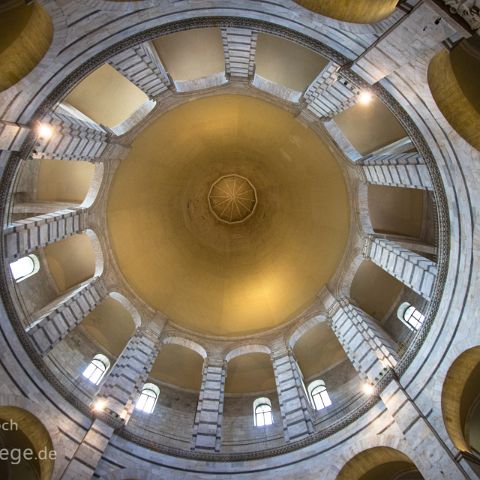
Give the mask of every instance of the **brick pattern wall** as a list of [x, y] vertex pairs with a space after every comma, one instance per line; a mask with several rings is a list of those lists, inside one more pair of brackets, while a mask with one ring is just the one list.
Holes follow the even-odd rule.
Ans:
[[381, 238], [372, 237], [368, 237], [367, 242], [366, 249], [368, 256], [373, 262], [426, 299], [430, 300], [433, 293], [434, 285], [437, 273], [437, 267], [436, 263], [420, 255], [402, 247], [395, 242]]
[[257, 33], [249, 29], [227, 27], [221, 29], [223, 47], [225, 58], [225, 73], [234, 77], [250, 78], [254, 75], [255, 69], [255, 59], [257, 40]]
[[29, 218], [15, 222], [4, 229], [4, 236], [7, 258], [12, 261], [28, 254], [39, 248], [59, 241], [70, 236], [80, 233], [85, 230], [85, 210], [81, 209], [73, 210], [68, 209], [52, 213]]
[[[248, 452], [255, 451], [259, 449], [272, 448], [284, 444], [283, 425], [277, 393], [275, 390], [270, 392], [262, 392], [255, 394], [226, 394], [224, 401], [224, 415], [222, 429], [222, 452]], [[253, 402], [260, 397], [266, 397], [271, 401], [272, 407], [273, 424], [268, 426], [256, 427], [254, 424]]]
[[72, 330], [92, 311], [99, 305], [107, 293], [102, 281], [96, 278], [91, 281], [70, 292], [39, 312], [39, 316], [33, 324], [27, 330], [33, 342], [41, 354], [45, 355]]
[[221, 443], [221, 428], [223, 416], [224, 393], [226, 366], [223, 361], [212, 361], [211, 359], [206, 361], [203, 370], [203, 376], [201, 388], [193, 430], [192, 443], [192, 448], [209, 451], [219, 451]]
[[395, 344], [383, 330], [374, 319], [357, 307], [352, 305], [346, 300], [341, 300], [336, 311], [331, 318], [331, 326], [352, 364], [361, 377], [373, 383], [377, 381], [381, 373], [386, 366], [394, 367], [398, 362]]
[[355, 104], [357, 95], [361, 92], [349, 81], [337, 75], [338, 65], [332, 62], [329, 62], [307, 89], [303, 97], [307, 103], [307, 109], [320, 118], [329, 118], [345, 110]]
[[147, 42], [126, 50], [110, 59], [108, 63], [145, 93], [149, 98], [154, 99], [167, 90], [170, 85], [170, 81], [166, 72], [153, 46]]
[[285, 351], [272, 357], [273, 368], [277, 389], [285, 439], [287, 442], [297, 440], [302, 438], [313, 432], [313, 427], [307, 399], [304, 391], [301, 379], [295, 359], [291, 351]]
[[148, 379], [160, 388], [160, 394], [155, 409], [150, 415], [134, 409], [134, 411], [125, 428], [130, 432], [140, 435], [160, 444], [180, 448], [186, 450], [190, 449], [192, 440], [192, 431], [194, 423], [199, 396], [199, 392], [189, 391], [176, 388], [175, 386], [164, 384], [153, 378]]
[[361, 161], [366, 178], [369, 183], [391, 186], [433, 190], [430, 176], [427, 167], [418, 153], [404, 153], [402, 154], [378, 155], [367, 158]]

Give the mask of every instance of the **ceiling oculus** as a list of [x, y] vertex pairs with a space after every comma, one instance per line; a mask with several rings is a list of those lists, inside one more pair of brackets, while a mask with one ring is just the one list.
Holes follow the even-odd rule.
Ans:
[[249, 218], [254, 213], [257, 202], [257, 197], [256, 190], [248, 179], [242, 176], [235, 174], [229, 174], [221, 177], [214, 182], [211, 187], [208, 195], [208, 199], [210, 210], [217, 219], [228, 224], [233, 224], [243, 222]]

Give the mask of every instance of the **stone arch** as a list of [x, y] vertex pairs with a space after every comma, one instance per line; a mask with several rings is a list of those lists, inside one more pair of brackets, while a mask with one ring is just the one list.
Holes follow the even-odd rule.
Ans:
[[309, 330], [315, 326], [321, 323], [326, 321], [328, 319], [323, 315], [316, 315], [300, 325], [291, 333], [289, 338], [287, 344], [289, 348], [293, 349], [297, 341]]
[[467, 424], [471, 413], [479, 399], [480, 393], [479, 380], [480, 382], [480, 346], [476, 346], [465, 351], [458, 356], [456, 358], [451, 365], [444, 380], [441, 396], [442, 413], [445, 427], [450, 438], [454, 444], [460, 451], [468, 452], [473, 449], [469, 443]]
[[88, 192], [79, 208], [87, 208], [91, 207], [97, 198], [101, 189], [105, 172], [105, 168], [103, 163], [100, 162], [95, 164], [95, 168]]
[[95, 254], [95, 270], [94, 277], [98, 277], [101, 276], [104, 270], [104, 255], [101, 242], [96, 232], [91, 229], [86, 229], [85, 233], [91, 241], [92, 248]]
[[57, 293], [63, 293], [69, 291], [70, 289], [89, 282], [102, 275], [104, 268], [104, 253], [97, 232], [89, 228], [51, 243], [39, 249], [39, 253], [44, 255], [46, 266], [44, 270], [53, 280]]
[[316, 0], [295, 0], [296, 3], [312, 11], [322, 15], [342, 21], [361, 24], [378, 22], [393, 13], [399, 0], [348, 0], [343, 2], [339, 2], [335, 0], [324, 0], [320, 2]]
[[175, 336], [170, 336], [163, 339], [162, 344], [173, 344], [181, 346], [189, 349], [194, 351], [200, 355], [204, 359], [208, 358], [207, 351], [199, 344], [189, 339], [181, 337]]
[[3, 33], [0, 48], [0, 93], [15, 84], [28, 74], [42, 59], [50, 47], [53, 37], [53, 25], [50, 17], [43, 7], [36, 1], [29, 5], [18, 5], [7, 11], [3, 12], [0, 24]]
[[108, 295], [119, 303], [131, 314], [132, 318], [134, 324], [136, 329], [140, 327], [142, 323], [142, 319], [140, 314], [137, 309], [132, 303], [129, 299], [122, 294], [118, 292], [110, 292]]
[[450, 51], [444, 49], [440, 51], [432, 58], [428, 70], [428, 83], [434, 99], [441, 112], [454, 130], [475, 148], [480, 150], [480, 103], [475, 93], [478, 88], [478, 80], [480, 73], [480, 39], [475, 35], [470, 39], [466, 39], [461, 42]]
[[368, 234], [374, 232], [370, 216], [368, 200], [368, 183], [364, 182], [360, 182], [358, 185], [357, 197], [358, 205], [358, 217], [360, 225], [364, 232]]
[[267, 346], [259, 344], [252, 344], [250, 345], [243, 345], [235, 348], [231, 350], [226, 354], [225, 359], [228, 363], [235, 358], [244, 355], [254, 353], [263, 353], [271, 356], [271, 349]]
[[336, 480], [356, 480], [362, 478], [369, 473], [382, 467], [387, 468], [388, 464], [394, 467], [392, 473], [396, 474], [406, 472], [419, 473], [418, 480], [423, 478], [413, 462], [408, 455], [394, 448], [385, 446], [377, 446], [357, 453], [345, 463], [337, 475]]
[[60, 460], [63, 449], [60, 440], [61, 434], [55, 421], [55, 414], [51, 411], [49, 407], [40, 404], [23, 397], [12, 395], [0, 395], [0, 418], [5, 421], [10, 419], [18, 425], [18, 429], [29, 439], [36, 453], [46, 447], [50, 451], [56, 452], [57, 461], [50, 459], [39, 461], [40, 467], [40, 480], [49, 480], [57, 476], [61, 469]]

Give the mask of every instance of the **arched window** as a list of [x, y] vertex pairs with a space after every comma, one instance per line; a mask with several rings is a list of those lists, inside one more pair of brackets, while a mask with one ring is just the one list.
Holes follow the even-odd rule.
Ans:
[[271, 402], [268, 398], [264, 397], [255, 400], [253, 404], [254, 412], [254, 426], [260, 427], [267, 426], [273, 424], [273, 420]]
[[92, 360], [83, 373], [83, 376], [93, 383], [98, 384], [105, 374], [110, 367], [110, 362], [106, 356], [101, 354], [97, 354]]
[[397, 314], [398, 318], [408, 327], [412, 330], [416, 331], [420, 328], [423, 323], [424, 319], [424, 315], [418, 310], [413, 306], [407, 302], [403, 302], [398, 309]]
[[136, 404], [136, 409], [137, 409], [149, 414], [153, 412], [158, 399], [160, 393], [160, 389], [155, 385], [151, 383], [146, 383], [143, 388], [140, 396]]
[[29, 255], [21, 258], [9, 264], [13, 277], [17, 283], [33, 275], [38, 272], [40, 268], [40, 264], [37, 256], [33, 254]]
[[324, 380], [315, 380], [309, 384], [308, 388], [308, 392], [310, 396], [312, 403], [316, 410], [320, 410], [331, 405], [332, 403], [327, 391]]

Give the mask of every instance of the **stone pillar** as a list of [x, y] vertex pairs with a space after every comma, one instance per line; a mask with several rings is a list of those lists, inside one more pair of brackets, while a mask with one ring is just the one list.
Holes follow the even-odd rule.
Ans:
[[238, 77], [247, 79], [252, 78], [255, 72], [255, 59], [257, 39], [257, 33], [250, 29], [227, 27], [221, 30], [222, 36], [222, 40], [225, 58], [225, 73], [229, 76]]
[[37, 249], [56, 242], [73, 235], [80, 233], [85, 230], [86, 211], [83, 209], [75, 210], [64, 210], [20, 220], [8, 226], [4, 229], [4, 237], [6, 249], [6, 255], [8, 260], [12, 261], [33, 252]]
[[389, 373], [392, 377], [385, 389], [380, 392], [380, 397], [410, 446], [413, 452], [432, 451], [434, 457], [425, 462], [425, 458], [420, 455], [416, 458], [412, 455], [412, 460], [425, 471], [431, 471], [431, 479], [464, 479], [463, 472], [453, 458], [451, 453], [431, 426], [427, 419], [408, 395], [395, 375], [393, 370], [399, 360], [394, 347], [394, 343], [378, 324], [364, 312], [344, 298], [339, 302], [331, 296], [326, 302], [329, 309], [330, 324], [344, 350], [360, 377], [372, 385], [376, 385], [382, 376]]
[[101, 420], [96, 418], [91, 426], [60, 478], [63, 480], [91, 480], [99, 462], [114, 432], [114, 428], [108, 425]]
[[287, 349], [283, 343], [273, 346], [272, 351], [272, 361], [277, 390], [283, 426], [284, 435], [286, 442], [292, 442], [303, 438], [312, 433], [314, 430], [309, 408], [309, 405], [302, 382], [300, 373], [292, 351]]
[[101, 409], [106, 413], [127, 422], [133, 412], [135, 405], [143, 386], [146, 382], [160, 349], [160, 335], [165, 324], [165, 319], [161, 324], [151, 321], [145, 326], [138, 329], [130, 340], [106, 378], [97, 396], [97, 401], [106, 403]]
[[26, 139], [31, 130], [28, 126], [6, 121], [0, 119], [0, 150], [11, 151], [19, 151], [22, 145]]
[[400, 20], [358, 58], [352, 67], [353, 71], [357, 73], [372, 85], [407, 64], [415, 61], [442, 48], [442, 42], [447, 41], [456, 42], [464, 36], [471, 36], [466, 30], [453, 20], [446, 10], [442, 8], [432, 0], [425, 0], [418, 3], [415, 8]]
[[119, 144], [111, 143], [111, 136], [104, 129], [70, 105], [60, 104], [53, 113], [47, 115], [43, 121], [52, 127], [53, 133], [50, 139], [38, 138], [31, 157], [38, 159], [44, 158], [48, 159], [69, 160], [96, 162], [117, 158], [122, 159], [128, 152], [127, 148]]
[[417, 153], [403, 153], [401, 154], [387, 154], [370, 156], [363, 159], [359, 162], [362, 165], [363, 171], [368, 182], [373, 184], [420, 189], [433, 190], [431, 179], [427, 168], [421, 156]]
[[206, 358], [204, 365], [202, 382], [193, 429], [192, 446], [192, 450], [216, 451], [220, 451], [224, 401], [224, 392], [227, 364], [223, 359], [211, 358]]
[[394, 242], [403, 248], [412, 251], [422, 254], [423, 253], [431, 255], [437, 255], [437, 247], [428, 244], [416, 238], [401, 235], [389, 234], [378, 234], [376, 238], [383, 238], [390, 241]]
[[360, 90], [347, 79], [339, 76], [338, 71], [339, 66], [330, 61], [305, 91], [304, 98], [307, 104], [307, 108], [319, 118], [329, 118], [345, 110], [356, 103]]
[[392, 241], [378, 237], [370, 236], [366, 238], [365, 249], [365, 255], [376, 264], [427, 300], [431, 300], [433, 293], [435, 280], [437, 275], [437, 267], [436, 263], [418, 254], [404, 248]]
[[385, 372], [385, 369], [395, 367], [398, 361], [395, 344], [386, 332], [380, 327], [376, 321], [359, 308], [353, 305], [345, 298], [338, 302], [334, 300], [330, 308], [329, 314], [331, 327], [352, 364], [362, 378], [372, 384], [376, 383]]
[[27, 332], [40, 353], [44, 356], [71, 331], [92, 311], [100, 304], [107, 294], [107, 291], [101, 279], [95, 277], [93, 280], [68, 293], [43, 309], [37, 314], [37, 318], [31, 326], [27, 328]]
[[148, 42], [144, 43], [128, 49], [111, 58], [108, 63], [145, 93], [150, 99], [154, 99], [168, 89], [171, 84], [170, 80], [157, 54], [155, 48]]

